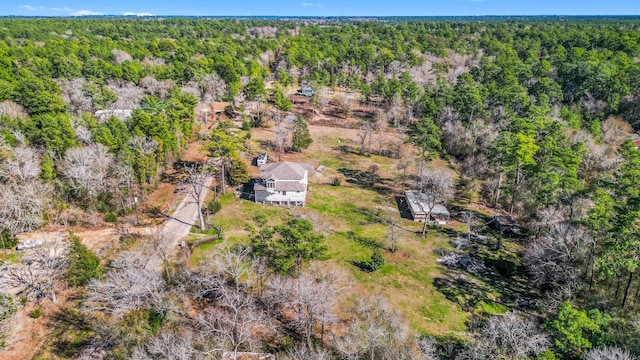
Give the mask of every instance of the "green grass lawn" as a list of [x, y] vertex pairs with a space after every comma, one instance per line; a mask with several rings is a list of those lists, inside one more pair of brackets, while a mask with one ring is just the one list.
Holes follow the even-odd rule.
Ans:
[[[463, 330], [469, 314], [462, 311], [458, 305], [450, 301], [433, 287], [433, 279], [441, 273], [432, 250], [446, 243], [446, 239], [439, 237], [438, 232], [430, 232], [428, 239], [423, 239], [411, 232], [399, 231], [398, 250], [394, 253], [389, 252], [387, 239], [389, 226], [379, 221], [388, 217], [388, 211], [402, 227], [416, 231], [420, 230], [420, 225], [400, 218], [392, 197], [382, 195], [370, 190], [353, 187], [345, 187], [313, 184], [311, 189], [306, 208], [287, 208], [253, 203], [227, 195], [221, 198], [222, 210], [212, 218], [213, 223], [224, 225], [225, 240], [223, 245], [218, 242], [204, 244], [194, 249], [191, 264], [195, 265], [213, 249], [232, 243], [246, 241], [248, 234], [245, 229], [248, 224], [254, 225], [252, 218], [259, 213], [267, 215], [271, 225], [278, 225], [293, 216], [303, 216], [312, 214], [330, 226], [326, 235], [327, 257], [349, 271], [360, 285], [351, 289], [359, 296], [382, 294], [403, 313], [414, 329], [422, 333], [440, 334]], [[363, 272], [352, 263], [369, 260], [373, 249], [345, 236], [348, 231], [381, 244], [386, 262], [382, 268], [372, 273]]]
[[[500, 279], [463, 274], [469, 281], [460, 286], [455, 277], [456, 273], [443, 268], [437, 261], [439, 250], [452, 250], [449, 240], [464, 229], [463, 225], [429, 228], [425, 237], [420, 236], [422, 225], [400, 217], [393, 194], [385, 194], [350, 183], [345, 182], [340, 186], [310, 184], [306, 208], [289, 208], [252, 203], [227, 194], [220, 199], [222, 210], [208, 221], [224, 226], [224, 242], [205, 243], [194, 250], [191, 263], [195, 264], [216, 248], [247, 241], [249, 233], [246, 229], [247, 225], [255, 225], [253, 217], [258, 214], [266, 214], [270, 226], [282, 224], [293, 216], [308, 217], [317, 228], [325, 231], [327, 250], [326, 259], [347, 270], [356, 279], [356, 285], [350, 288], [348, 296], [349, 302], [361, 297], [382, 294], [400, 311], [409, 322], [413, 330], [423, 334], [445, 335], [466, 330], [468, 320], [474, 315], [500, 314], [509, 310], [506, 304], [513, 296], [504, 297], [506, 285], [515, 279], [508, 277]], [[389, 172], [395, 171], [394, 160], [375, 156], [363, 157], [356, 154], [339, 154], [336, 150], [318, 154], [304, 154], [305, 158], [313, 155], [313, 162], [335, 169], [341, 167], [363, 170], [373, 161]], [[369, 261], [374, 247], [380, 247], [385, 259], [385, 266], [372, 273], [361, 271], [356, 263]], [[389, 215], [401, 229], [395, 230], [398, 237], [397, 251], [392, 254], [389, 250]], [[324, 139], [329, 143], [339, 144], [337, 139]]]

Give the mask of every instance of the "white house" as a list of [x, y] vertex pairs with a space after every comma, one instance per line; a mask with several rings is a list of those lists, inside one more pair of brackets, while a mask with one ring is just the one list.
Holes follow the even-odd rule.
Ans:
[[306, 167], [301, 164], [286, 161], [266, 164], [260, 166], [260, 177], [254, 185], [255, 202], [262, 203], [284, 205], [305, 206], [308, 181], [308, 172]]

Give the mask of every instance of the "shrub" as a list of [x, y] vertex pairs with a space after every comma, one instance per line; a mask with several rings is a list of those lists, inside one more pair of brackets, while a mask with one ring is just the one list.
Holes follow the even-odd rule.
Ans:
[[339, 178], [337, 177], [336, 176], [333, 180], [332, 185], [335, 186], [340, 186], [341, 184], [341, 182]]
[[381, 268], [385, 263], [384, 257], [383, 257], [379, 249], [374, 249], [373, 254], [372, 253], [369, 263], [368, 261], [369, 268], [371, 272], [375, 271]]
[[8, 249], [12, 248], [16, 246], [18, 242], [18, 239], [12, 234], [7, 230], [6, 229], [1, 232], [0, 233], [0, 248]]
[[107, 213], [105, 217], [105, 222], [114, 223], [116, 223], [118, 219], [118, 215], [111, 211]]
[[207, 206], [207, 211], [212, 215], [213, 215], [220, 211], [222, 207], [221, 203], [219, 201], [215, 200], [210, 202], [209, 202]]
[[4, 320], [8, 318], [14, 314], [16, 310], [16, 307], [11, 296], [3, 294], [0, 294], [0, 321]]
[[37, 307], [28, 314], [31, 317], [35, 319], [39, 318], [42, 314], [42, 309], [39, 307]]

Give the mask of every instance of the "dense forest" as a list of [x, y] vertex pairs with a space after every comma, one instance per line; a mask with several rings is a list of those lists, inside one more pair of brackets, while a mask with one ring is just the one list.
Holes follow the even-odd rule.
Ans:
[[[176, 169], [186, 168], [181, 184], [216, 174], [216, 192], [250, 180], [243, 158], [253, 128], [273, 128], [277, 152], [303, 153], [313, 141], [307, 128], [316, 116], [292, 116], [290, 94], [300, 87], [314, 89], [310, 101], [312, 115], [335, 107], [337, 118], [354, 120], [341, 126], [359, 131], [358, 152], [364, 159], [373, 155], [402, 160], [406, 146], [416, 153], [420, 164], [414, 174], [406, 163], [401, 182], [429, 188], [453, 205], [508, 215], [526, 229], [525, 237], [503, 240], [518, 244], [510, 253], [499, 239], [495, 248], [516, 258], [514, 269], [531, 295], [530, 307], [507, 304], [503, 312], [471, 314], [465, 328], [445, 333], [417, 332], [383, 296], [361, 297], [349, 291], [349, 275], [336, 270], [330, 261], [332, 251], [316, 221], [296, 217], [272, 224], [263, 213], [252, 218], [243, 240], [231, 240], [196, 267], [171, 258], [160, 233], [147, 236], [151, 252], [162, 255], [162, 272], [150, 271], [145, 252], [126, 242], [137, 235], [124, 233], [121, 250], [98, 257], [71, 233], [61, 247], [23, 256], [13, 251], [0, 257], [3, 286], [0, 295], [0, 356], [9, 343], [12, 319], [20, 307], [33, 306], [32, 317], [37, 318], [43, 302], [56, 303], [61, 288], [74, 290], [66, 299], [65, 318], [77, 320], [72, 339], [54, 333], [55, 358], [162, 359], [235, 359], [238, 352], [253, 351], [275, 354], [278, 359], [631, 359], [640, 356], [640, 156], [635, 133], [640, 129], [640, 19], [461, 19], [293, 20], [160, 18], [0, 19], [0, 25], [0, 248], [14, 249], [21, 234], [49, 226], [93, 226], [138, 216], [138, 207]], [[453, 247], [477, 251], [484, 236], [473, 230], [480, 221], [464, 212], [468, 242]], [[178, 161], [193, 141], [200, 142], [209, 159], [199, 167]], [[197, 109], [209, 103], [225, 103], [217, 125], [211, 126]], [[395, 236], [391, 234], [392, 248], [384, 256], [376, 249], [363, 267], [373, 273], [395, 252]], [[456, 173], [449, 190], [430, 167], [438, 159]], [[371, 147], [375, 132], [394, 134], [402, 142]], [[201, 212], [201, 231], [223, 238], [223, 226], [205, 222]], [[213, 219], [226, 200], [197, 205]], [[357, 94], [355, 103], [326, 97], [328, 91]], [[156, 221], [165, 210], [148, 206], [143, 217]], [[378, 167], [367, 171], [373, 188]]]

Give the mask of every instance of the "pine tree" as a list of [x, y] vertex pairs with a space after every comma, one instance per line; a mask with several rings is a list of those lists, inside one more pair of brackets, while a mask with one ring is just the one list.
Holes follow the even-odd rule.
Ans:
[[300, 116], [297, 116], [293, 123], [292, 140], [292, 151], [298, 152], [308, 148], [313, 141], [310, 135], [307, 122]]

